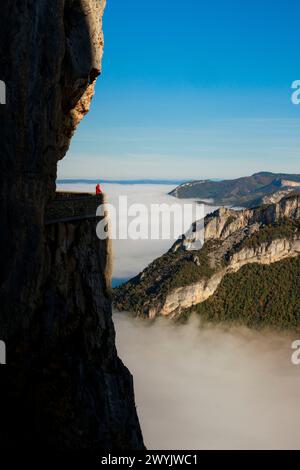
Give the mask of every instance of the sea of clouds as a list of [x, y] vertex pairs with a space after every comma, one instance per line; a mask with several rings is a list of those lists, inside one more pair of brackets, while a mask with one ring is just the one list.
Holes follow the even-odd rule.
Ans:
[[151, 324], [145, 320], [135, 319], [124, 313], [115, 313], [114, 317], [117, 333], [117, 345], [120, 356], [133, 374], [137, 407], [146, 445], [151, 449], [300, 449], [300, 412], [299, 401], [300, 379], [300, 367], [291, 364], [291, 343], [293, 335], [251, 331], [245, 328], [230, 328], [200, 325], [199, 318], [194, 317], [185, 325], [175, 325], [167, 319], [161, 319]]

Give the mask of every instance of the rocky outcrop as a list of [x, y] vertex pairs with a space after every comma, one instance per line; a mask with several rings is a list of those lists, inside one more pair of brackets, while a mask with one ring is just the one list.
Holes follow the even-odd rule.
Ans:
[[96, 218], [49, 224], [46, 216], [48, 204], [54, 199], [57, 161], [64, 157], [74, 130], [89, 108], [96, 78], [100, 73], [103, 48], [102, 21], [105, 0], [3, 0], [1, 4], [0, 33], [0, 79], [6, 82], [7, 104], [0, 107], [1, 166], [0, 213], [2, 224], [0, 235], [1, 266], [0, 277], [0, 339], [5, 341], [7, 350], [7, 366], [1, 367], [0, 406], [1, 423], [0, 432], [0, 448], [26, 448], [48, 447], [60, 449], [95, 448], [141, 448], [143, 443], [134, 403], [132, 378], [117, 356], [114, 340], [114, 330], [111, 317], [111, 303], [108, 290], [109, 276], [108, 245], [95, 238]]
[[283, 179], [281, 181], [281, 185], [284, 187], [300, 187], [300, 182], [298, 181], [294, 181]]
[[243, 228], [254, 226], [256, 224], [262, 225], [267, 224], [273, 224], [285, 219], [296, 220], [300, 218], [300, 194], [292, 194], [282, 198], [277, 202], [267, 205], [263, 205], [253, 209], [239, 210], [235, 210], [222, 207], [210, 215], [206, 216], [205, 223], [204, 240], [207, 241], [213, 239], [221, 239], [223, 240], [235, 232]]
[[287, 189], [283, 189], [276, 192], [271, 195], [268, 195], [262, 198], [262, 204], [266, 205], [273, 204], [278, 202], [285, 197], [292, 193], [294, 190], [293, 188], [289, 188]]
[[255, 263], [262, 265], [268, 265], [289, 258], [297, 257], [300, 253], [300, 196], [296, 194], [284, 198], [278, 203], [249, 210], [235, 211], [223, 208], [206, 217], [204, 225], [205, 243], [200, 250], [190, 251], [186, 248], [191, 245], [194, 239], [184, 238], [177, 241], [168, 253], [152, 263], [146, 270], [133, 280], [115, 290], [115, 304], [117, 309], [131, 310], [140, 315], [144, 315], [153, 318], [160, 315], [172, 317], [176, 316], [186, 309], [203, 302], [213, 295], [224, 277], [228, 274], [239, 271], [243, 266]]
[[300, 253], [300, 234], [298, 238], [293, 239], [295, 240], [279, 239], [275, 240], [270, 243], [264, 243], [255, 248], [245, 248], [233, 254], [228, 261], [225, 267], [216, 271], [209, 279], [203, 279], [199, 282], [172, 290], [166, 297], [162, 305], [156, 307], [152, 307], [149, 312], [149, 317], [153, 318], [157, 316], [173, 316], [177, 315], [186, 309], [203, 302], [213, 295], [217, 289], [225, 275], [239, 271], [242, 267], [253, 263], [262, 264], [269, 264], [277, 262], [287, 258], [298, 256]]
[[178, 250], [193, 250], [201, 245], [202, 246], [204, 241], [219, 239], [224, 240], [229, 236], [239, 230], [247, 227], [252, 230], [257, 226], [258, 227], [264, 224], [273, 224], [281, 221], [285, 219], [296, 220], [300, 217], [300, 194], [288, 191], [282, 191], [271, 197], [266, 198], [266, 204], [250, 209], [236, 210], [225, 207], [222, 207], [205, 217], [204, 223], [194, 223], [188, 232], [178, 239], [171, 248], [174, 253]]

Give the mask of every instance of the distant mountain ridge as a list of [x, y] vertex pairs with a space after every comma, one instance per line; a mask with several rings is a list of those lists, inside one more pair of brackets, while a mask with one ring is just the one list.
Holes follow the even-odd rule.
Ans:
[[[243, 177], [235, 179], [218, 181], [206, 180], [197, 180], [182, 184], [169, 193], [176, 198], [190, 198], [202, 200], [212, 200], [213, 204], [218, 205], [253, 207], [262, 204], [272, 202], [272, 196], [276, 202], [276, 193], [286, 191], [286, 195], [290, 191], [300, 191], [300, 174], [292, 174], [264, 172], [260, 172], [248, 177]], [[267, 198], [271, 197], [270, 202]]]

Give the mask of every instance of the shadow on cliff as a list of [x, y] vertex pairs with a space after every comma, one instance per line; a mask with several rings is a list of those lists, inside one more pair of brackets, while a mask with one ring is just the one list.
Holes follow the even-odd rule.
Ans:
[[132, 378], [117, 356], [114, 341], [114, 331], [111, 319], [111, 302], [106, 287], [105, 272], [108, 261], [107, 246], [96, 238], [95, 229], [96, 219], [45, 226], [44, 219], [47, 203], [54, 197], [57, 161], [64, 157], [76, 126], [88, 111], [93, 93], [95, 77], [99, 75], [103, 44], [101, 24], [105, 0], [54, 0], [50, 2], [25, 0], [4, 0], [1, 5], [0, 32], [0, 48], [1, 78], [7, 85], [7, 105], [0, 108], [0, 135], [2, 150], [1, 160], [0, 213], [2, 224], [0, 235], [1, 264], [0, 281], [0, 339], [5, 340], [7, 348], [7, 366], [1, 367], [0, 408], [1, 417], [0, 448], [47, 447], [62, 449], [83, 448], [143, 448], [142, 437], [135, 409]]

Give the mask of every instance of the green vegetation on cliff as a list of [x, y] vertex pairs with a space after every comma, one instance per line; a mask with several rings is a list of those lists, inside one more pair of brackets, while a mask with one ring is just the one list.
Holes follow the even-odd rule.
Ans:
[[273, 224], [267, 225], [262, 226], [258, 231], [244, 238], [238, 243], [234, 244], [225, 256], [226, 262], [230, 259], [233, 254], [239, 251], [244, 248], [248, 248], [256, 250], [261, 246], [266, 244], [267, 245], [271, 244], [275, 240], [280, 240], [284, 239], [288, 240], [292, 240], [296, 237], [299, 238], [300, 226], [300, 221], [298, 220], [294, 221], [286, 218], [282, 220]]
[[257, 328], [266, 326], [285, 329], [300, 328], [300, 297], [299, 293], [300, 277], [300, 255], [298, 257], [284, 260], [268, 265], [253, 264], [244, 266], [236, 273], [226, 275], [214, 295], [204, 302], [184, 312], [184, 317], [192, 311], [196, 311], [205, 320], [213, 322], [229, 322], [240, 323], [249, 327]]
[[270, 243], [276, 239], [292, 239], [295, 235], [300, 229], [300, 221], [294, 221], [289, 219], [285, 219], [270, 225], [264, 226], [250, 237], [245, 238], [241, 246], [249, 248], [256, 248], [265, 243]]

